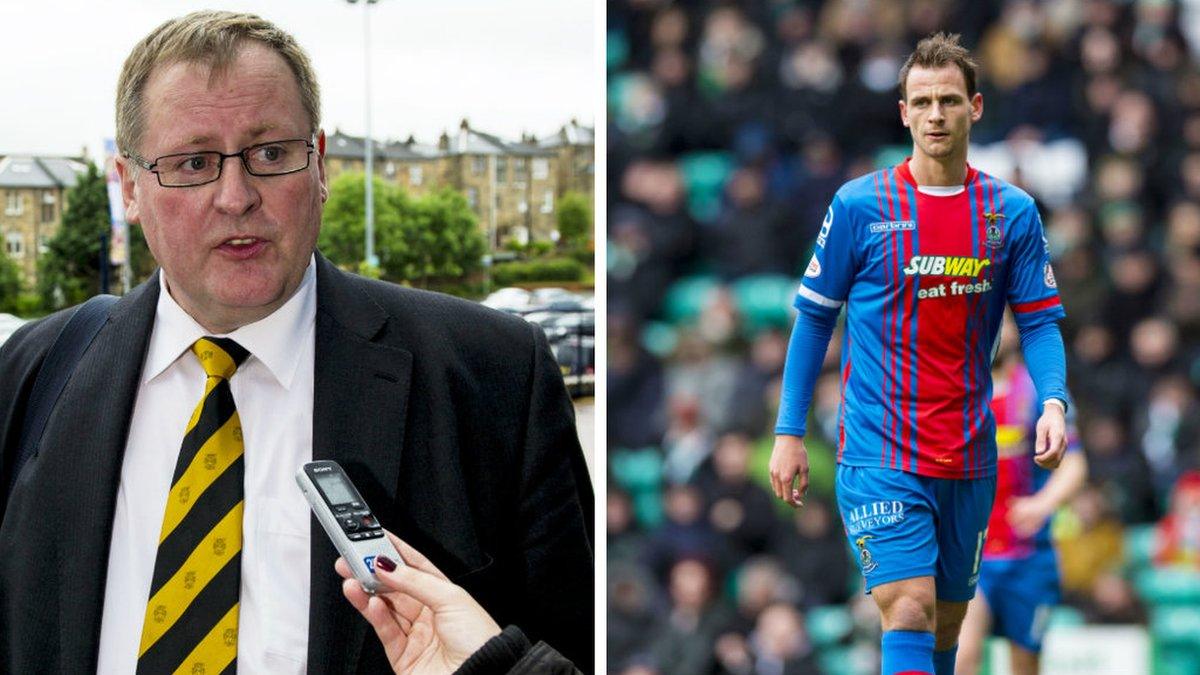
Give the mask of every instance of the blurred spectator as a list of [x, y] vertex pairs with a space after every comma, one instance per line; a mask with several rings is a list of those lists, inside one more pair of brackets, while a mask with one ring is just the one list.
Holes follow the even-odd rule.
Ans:
[[703, 497], [695, 486], [684, 484], [677, 484], [668, 488], [664, 496], [666, 521], [662, 525], [649, 533], [643, 553], [643, 559], [659, 581], [665, 583], [672, 567], [678, 560], [688, 557], [705, 560], [723, 572], [729, 567], [723, 564], [729, 554], [723, 545], [723, 539], [713, 531], [706, 518]]
[[608, 591], [609, 600], [605, 623], [608, 667], [612, 671], [649, 661], [652, 639], [659, 629], [663, 618], [659, 609], [661, 601], [652, 579], [641, 567], [627, 562], [615, 561], [610, 557], [607, 569]]
[[846, 602], [851, 594], [850, 581], [855, 569], [847, 551], [846, 541], [839, 521], [830, 504], [820, 498], [809, 495], [803, 508], [796, 510], [788, 526], [780, 528], [772, 548], [788, 572], [795, 575], [801, 584], [803, 605], [816, 606]]
[[620, 561], [637, 561], [645, 547], [645, 536], [636, 522], [632, 502], [628, 494], [614, 486], [615, 480], [610, 480], [606, 498], [607, 548], [607, 558], [610, 564]]
[[724, 535], [730, 563], [738, 566], [746, 557], [766, 551], [778, 522], [772, 496], [760, 485], [750, 480], [748, 466], [751, 453], [750, 438], [744, 434], [734, 432], [722, 435], [717, 442], [709, 465], [696, 477], [696, 483], [707, 503], [709, 523], [714, 531]]
[[1200, 471], [1188, 471], [1181, 476], [1175, 485], [1171, 495], [1170, 507], [1166, 515], [1157, 525], [1155, 537], [1154, 564], [1161, 566], [1182, 566], [1200, 570]]
[[1080, 604], [1086, 622], [1100, 624], [1147, 624], [1147, 614], [1132, 585], [1118, 573], [1113, 571], [1105, 571], [1096, 578], [1090, 590]]
[[703, 561], [693, 558], [683, 558], [671, 567], [669, 579], [670, 610], [666, 621], [651, 647], [658, 670], [662, 675], [699, 675], [710, 672], [715, 663], [713, 647], [717, 637], [721, 634], [732, 618], [728, 609], [716, 596], [714, 571]]
[[1066, 598], [1076, 601], [1088, 598], [1097, 579], [1106, 572], [1118, 570], [1123, 562], [1123, 526], [1109, 507], [1104, 493], [1094, 486], [1087, 486], [1070, 503], [1068, 524], [1061, 527], [1057, 537], [1062, 587]]

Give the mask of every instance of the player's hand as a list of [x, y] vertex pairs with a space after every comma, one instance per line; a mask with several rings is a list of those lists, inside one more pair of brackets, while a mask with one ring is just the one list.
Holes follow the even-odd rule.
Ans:
[[776, 496], [794, 507], [804, 506], [802, 500], [807, 489], [809, 469], [807, 451], [802, 437], [787, 435], [777, 435], [769, 464], [769, 471], [772, 488]]
[[454, 672], [476, 651], [502, 630], [489, 615], [463, 588], [454, 584], [423, 555], [388, 531], [388, 537], [401, 555], [405, 564], [398, 564], [393, 571], [385, 571], [376, 560], [375, 575], [383, 585], [375, 596], [368, 595], [354, 578], [346, 562], [339, 557], [334, 567], [344, 579], [343, 594], [372, 626], [383, 645], [389, 662], [396, 673], [448, 674]]
[[1037, 423], [1036, 428], [1035, 454], [1034, 459], [1037, 465], [1045, 469], [1053, 469], [1057, 467], [1065, 454], [1066, 444], [1066, 427], [1065, 414], [1061, 407], [1052, 403], [1043, 403], [1043, 412]]
[[1054, 508], [1036, 495], [1029, 496], [1013, 498], [1009, 503], [1009, 507], [1007, 519], [1014, 532], [1021, 537], [1029, 537], [1035, 534], [1053, 514]]

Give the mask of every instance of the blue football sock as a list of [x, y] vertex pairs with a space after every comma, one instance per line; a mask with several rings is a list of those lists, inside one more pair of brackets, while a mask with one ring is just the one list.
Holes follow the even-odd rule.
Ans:
[[882, 638], [882, 675], [933, 675], [933, 650], [935, 643], [934, 634], [926, 632], [893, 630], [884, 632]]
[[933, 651], [933, 658], [935, 675], [954, 675], [958, 644], [945, 651]]

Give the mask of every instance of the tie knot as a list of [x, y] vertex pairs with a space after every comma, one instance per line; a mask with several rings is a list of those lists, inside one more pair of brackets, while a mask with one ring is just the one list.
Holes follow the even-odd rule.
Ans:
[[192, 346], [192, 351], [196, 356], [206, 373], [210, 377], [218, 377], [229, 380], [250, 353], [233, 340], [226, 338], [204, 337], [196, 341]]

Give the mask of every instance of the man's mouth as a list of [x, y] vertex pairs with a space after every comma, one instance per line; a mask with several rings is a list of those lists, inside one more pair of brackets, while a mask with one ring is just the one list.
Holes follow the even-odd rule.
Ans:
[[256, 257], [267, 245], [269, 241], [251, 236], [237, 236], [225, 240], [218, 246], [218, 250], [238, 260], [243, 260]]

